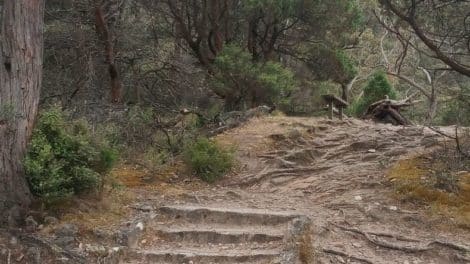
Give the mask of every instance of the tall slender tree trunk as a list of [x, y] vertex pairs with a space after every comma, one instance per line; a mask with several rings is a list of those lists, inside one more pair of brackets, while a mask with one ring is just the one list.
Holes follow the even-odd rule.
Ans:
[[429, 106], [428, 109], [426, 116], [426, 121], [425, 121], [427, 125], [432, 125], [436, 115], [438, 107], [438, 103], [435, 89], [436, 88], [432, 87], [432, 90], [428, 99]]
[[3, 20], [1, 33], [0, 54], [0, 215], [0, 223], [16, 224], [26, 211], [30, 203], [30, 192], [24, 174], [22, 163], [32, 131], [37, 112], [42, 76], [43, 44], [43, 28], [44, 0], [5, 0], [3, 8]]
[[117, 103], [121, 102], [122, 98], [122, 86], [117, 65], [115, 59], [114, 39], [114, 35], [112, 31], [109, 26], [102, 8], [101, 2], [96, 1], [95, 13], [96, 21], [95, 20], [97, 32], [104, 43], [105, 49], [105, 55], [106, 61], [108, 65], [108, 70], [110, 78], [111, 88], [111, 98], [113, 103]]

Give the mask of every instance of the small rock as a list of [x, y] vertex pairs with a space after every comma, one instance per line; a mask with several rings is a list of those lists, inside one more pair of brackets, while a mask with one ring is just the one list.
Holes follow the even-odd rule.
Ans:
[[113, 250], [111, 251], [116, 253], [120, 251], [120, 247], [114, 247], [111, 249]]
[[84, 203], [79, 203], [78, 205], [78, 209], [82, 212], [90, 212], [91, 210], [89, 206]]
[[94, 228], [93, 230], [93, 234], [98, 238], [102, 239], [107, 237], [108, 234], [106, 233], [107, 232], [98, 228]]
[[398, 209], [398, 207], [396, 206], [391, 206], [388, 208], [392, 211], [397, 211]]
[[371, 153], [376, 153], [376, 149], [370, 149], [366, 152]]
[[18, 239], [16, 237], [12, 236], [10, 239], [10, 245], [13, 245], [14, 246], [18, 244]]
[[362, 201], [362, 197], [358, 195], [359, 196], [355, 196], [354, 199], [357, 201]]
[[76, 225], [72, 224], [64, 224], [55, 231], [55, 234], [58, 236], [75, 236], [78, 232], [78, 228]]
[[27, 253], [28, 258], [33, 260], [33, 263], [36, 264], [41, 264], [41, 252], [39, 248], [35, 247], [30, 247], [32, 248], [28, 248]]
[[46, 216], [44, 219], [44, 223], [47, 225], [55, 225], [59, 223], [57, 222], [59, 222], [57, 218], [50, 216]]
[[353, 246], [357, 248], [361, 248], [363, 246], [361, 244], [357, 243], [352, 243]]
[[140, 222], [136, 225], [137, 226], [135, 227], [141, 231], [145, 230], [144, 229], [144, 226], [142, 222]]
[[54, 243], [62, 247], [67, 248], [73, 247], [74, 241], [75, 243], [75, 238], [70, 236], [63, 236], [61, 237], [57, 237], [54, 241]]
[[102, 245], [94, 245], [86, 244], [85, 246], [85, 250], [90, 253], [96, 255], [103, 256], [107, 254], [107, 252], [106, 248]]
[[298, 130], [296, 129], [294, 129], [288, 132], [288, 137], [293, 140], [297, 139], [301, 137], [302, 137], [302, 133]]
[[153, 206], [149, 205], [143, 205], [137, 208], [139, 209], [139, 210], [143, 212], [150, 212], [154, 210]]
[[140, 240], [140, 238], [144, 229], [144, 225], [141, 221], [134, 226], [131, 225], [130, 227], [123, 230], [121, 230], [117, 233], [116, 234], [116, 239], [118, 244], [132, 248], [137, 247]]
[[238, 193], [234, 191], [230, 190], [226, 192], [226, 194], [227, 196], [239, 199], [242, 197], [242, 196]]

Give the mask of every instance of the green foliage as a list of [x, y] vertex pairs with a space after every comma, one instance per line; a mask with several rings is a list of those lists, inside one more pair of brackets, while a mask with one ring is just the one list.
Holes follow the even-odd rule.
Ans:
[[342, 50], [338, 50], [337, 52], [336, 50], [336, 58], [340, 67], [341, 73], [342, 71], [345, 77], [348, 81], [354, 78], [358, 73], [356, 62]]
[[285, 102], [288, 96], [297, 86], [293, 73], [278, 63], [269, 61], [264, 63], [256, 63], [252, 61], [251, 54], [234, 45], [227, 45], [217, 58], [215, 62], [215, 73], [213, 81], [213, 86], [217, 93], [225, 95], [226, 101], [226, 105], [229, 110], [254, 107], [263, 104], [273, 105]]
[[90, 129], [85, 121], [68, 122], [64, 113], [59, 108], [55, 107], [40, 114], [36, 129], [34, 131], [24, 163], [26, 174], [32, 193], [48, 204], [69, 197], [86, 192], [98, 190], [103, 181], [103, 177], [113, 166], [117, 160], [117, 152], [105, 142], [96, 142], [90, 133]]
[[369, 105], [375, 102], [383, 99], [387, 96], [391, 99], [397, 99], [397, 92], [389, 82], [385, 73], [381, 71], [377, 71], [379, 72], [374, 73], [363, 90], [363, 96], [356, 101], [351, 107], [350, 111], [357, 116], [361, 116], [366, 110]]
[[301, 0], [247, 0], [243, 2], [244, 8], [250, 12], [261, 10], [269, 10], [270, 15], [277, 17], [289, 17], [294, 15], [298, 11], [301, 6], [302, 2]]
[[443, 113], [441, 119], [441, 125], [452, 125], [457, 124], [465, 126], [470, 126], [470, 86], [463, 86], [458, 96], [450, 102], [444, 105]]
[[184, 154], [185, 160], [194, 173], [195, 173], [203, 180], [210, 183], [215, 181], [229, 171], [234, 162], [234, 158], [232, 152], [220, 146], [215, 142], [206, 138], [200, 138], [186, 147]]

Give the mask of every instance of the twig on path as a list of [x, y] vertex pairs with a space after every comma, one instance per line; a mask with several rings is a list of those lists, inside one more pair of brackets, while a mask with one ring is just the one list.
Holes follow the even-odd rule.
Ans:
[[322, 251], [328, 254], [331, 254], [340, 256], [348, 259], [351, 260], [362, 262], [368, 264], [375, 264], [371, 261], [363, 258], [352, 256], [354, 255], [347, 254], [347, 253], [332, 249], [327, 249], [323, 248]]

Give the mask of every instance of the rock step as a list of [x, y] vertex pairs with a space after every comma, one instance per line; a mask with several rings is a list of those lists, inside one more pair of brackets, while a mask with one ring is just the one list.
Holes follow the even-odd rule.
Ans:
[[301, 216], [295, 212], [276, 212], [268, 210], [245, 208], [226, 208], [204, 207], [193, 205], [183, 205], [185, 206], [176, 205], [174, 206], [164, 206], [159, 208], [160, 213], [177, 221], [196, 224], [205, 224], [222, 223], [228, 225], [276, 225], [285, 224], [295, 218]]
[[260, 243], [281, 242], [283, 239], [284, 233], [286, 230], [286, 226], [275, 226], [270, 228], [263, 226], [234, 227], [220, 226], [200, 226], [196, 225], [182, 226], [176, 226], [165, 226], [151, 227], [153, 234], [161, 240], [182, 243], [198, 243], [227, 244], [254, 242]]
[[250, 263], [271, 263], [280, 256], [280, 251], [276, 250], [253, 250], [245, 251], [237, 249], [229, 249], [215, 248], [211, 249], [191, 248], [187, 248], [183, 249], [148, 250], [140, 251], [136, 251], [129, 254], [128, 258], [130, 262], [126, 263], [151, 263], [172, 264], [176, 263], [181, 264], [185, 263], [204, 264], [216, 263], [219, 264]]

